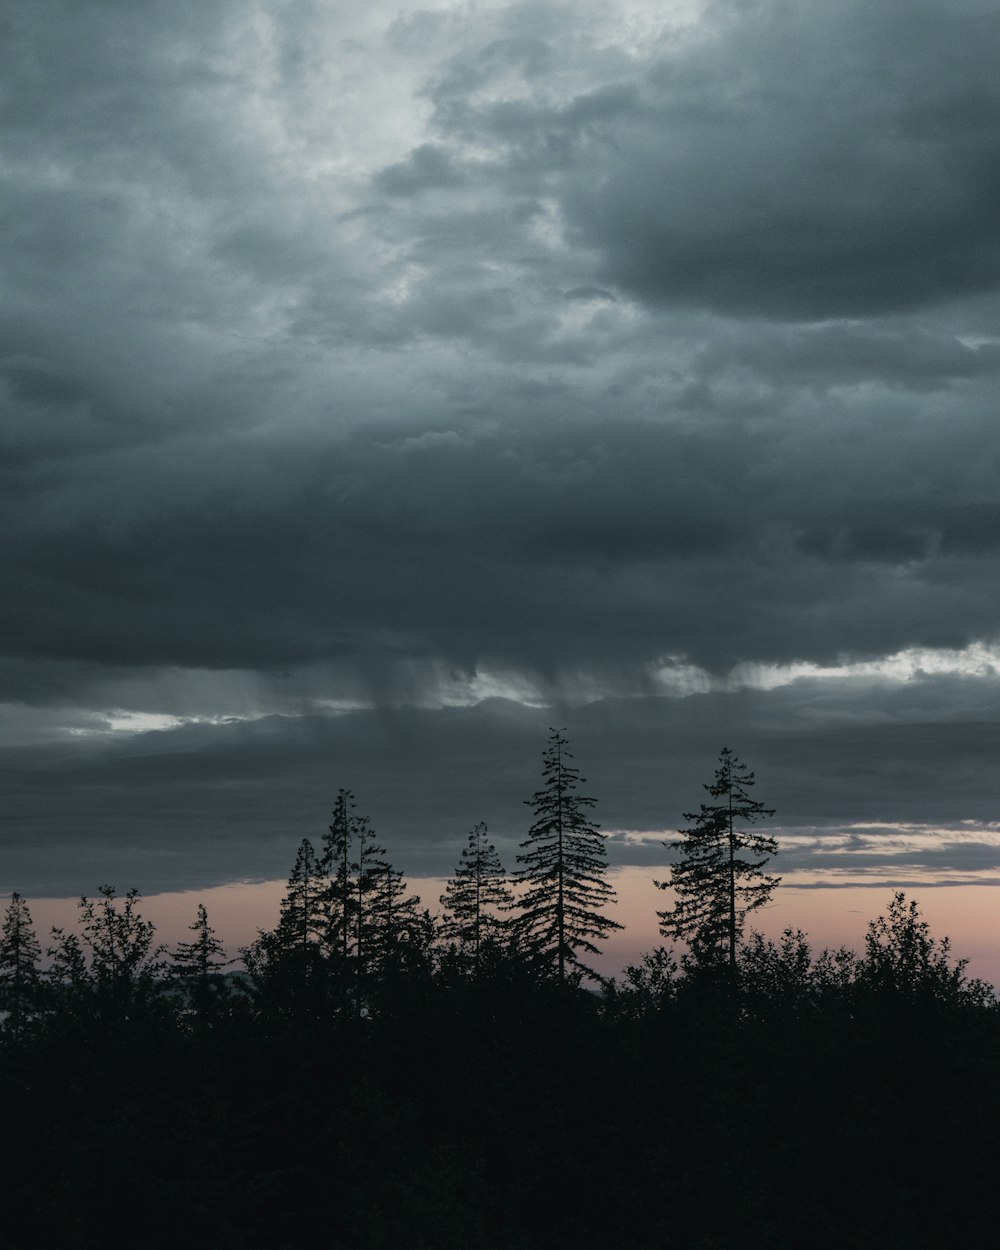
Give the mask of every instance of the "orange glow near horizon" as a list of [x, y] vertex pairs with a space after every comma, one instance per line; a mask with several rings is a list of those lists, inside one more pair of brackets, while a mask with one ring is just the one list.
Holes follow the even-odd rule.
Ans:
[[[814, 951], [845, 946], [860, 952], [869, 920], [885, 912], [896, 886], [851, 880], [844, 884], [816, 883], [815, 873], [789, 873], [775, 892], [772, 903], [753, 915], [748, 926], [776, 939], [786, 927], [804, 929]], [[170, 948], [187, 938], [199, 903], [204, 903], [213, 928], [232, 956], [255, 939], [259, 929], [273, 928], [287, 884], [283, 881], [235, 883], [208, 889], [144, 896], [139, 907], [142, 915], [156, 925], [158, 939]], [[951, 937], [953, 957], [969, 960], [968, 973], [1000, 986], [1000, 886], [983, 883], [943, 884], [928, 874], [926, 884], [901, 886], [909, 898], [915, 898], [935, 938]], [[613, 976], [661, 943], [656, 913], [670, 904], [668, 895], [654, 886], [654, 879], [667, 876], [670, 869], [631, 866], [612, 870], [610, 876], [619, 900], [608, 914], [625, 926], [602, 944], [602, 955], [592, 962], [598, 971]], [[41, 945], [46, 947], [52, 925], [75, 929], [78, 900], [42, 898], [28, 901]], [[434, 913], [445, 883], [441, 878], [410, 878], [410, 887]]]

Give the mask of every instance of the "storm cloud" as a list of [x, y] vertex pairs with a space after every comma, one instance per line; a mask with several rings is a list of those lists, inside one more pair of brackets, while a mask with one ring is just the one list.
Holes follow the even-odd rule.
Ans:
[[[566, 725], [625, 857], [624, 832], [672, 829], [726, 742], [752, 763], [787, 829], [994, 820], [989, 780], [998, 743], [1000, 457], [995, 400], [1000, 362], [1000, 13], [971, 0], [706, 3], [375, 4], [350, 12], [326, 5], [54, 3], [6, 14], [0, 40], [0, 264], [1, 706], [4, 879], [18, 888], [78, 891], [119, 861], [148, 889], [284, 874], [289, 846], [316, 827], [340, 784], [365, 795], [410, 871], [440, 871], [471, 822], [488, 818], [513, 847], [548, 724]], [[993, 855], [943, 840], [945, 858], [980, 866]]]

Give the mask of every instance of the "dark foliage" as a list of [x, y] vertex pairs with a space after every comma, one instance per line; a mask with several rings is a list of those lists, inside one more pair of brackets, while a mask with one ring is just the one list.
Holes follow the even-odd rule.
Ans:
[[[449, 964], [386, 973], [361, 1016], [288, 991], [293, 965], [279, 964], [253, 995], [219, 992], [201, 1013], [175, 991], [177, 977], [151, 962], [155, 946], [130, 894], [124, 904], [105, 891], [102, 903], [83, 907], [78, 990], [57, 980], [45, 1011], [0, 1032], [0, 1093], [11, 1130], [4, 1137], [5, 1211], [0, 1246], [104, 1246], [111, 1227], [133, 1229], [146, 1248], [292, 1250], [310, 1241], [307, 1216], [322, 1202], [325, 1243], [339, 1250], [457, 1250], [688, 1247], [932, 1247], [990, 1242], [993, 1215], [971, 1195], [990, 1192], [1000, 1136], [1000, 1018], [988, 987], [969, 979], [902, 894], [872, 923], [864, 952], [813, 955], [803, 934], [789, 930], [778, 943], [754, 935], [740, 949], [735, 980], [691, 964], [684, 971], [661, 949], [599, 995], [541, 974], [532, 959], [499, 944], [487, 948], [476, 977], [452, 975]], [[224, 977], [206, 916], [200, 912], [179, 964], [192, 979]], [[162, 1009], [133, 1010], [145, 973]], [[76, 966], [66, 934], [61, 967]]]
[[[753, 933], [726, 958], [681, 958], [661, 947], [595, 993], [564, 971], [598, 938], [603, 860], [560, 735], [553, 735], [526, 860], [531, 943], [481, 929], [482, 886], [497, 912], [506, 906], [499, 861], [478, 828], [456, 877], [444, 933], [418, 906], [342, 790], [322, 855], [301, 844], [277, 925], [246, 952], [247, 972], [229, 972], [203, 906], [167, 965], [135, 891], [81, 899], [77, 932], [55, 931], [44, 975], [27, 907], [15, 894], [0, 933], [0, 1096], [6, 1115], [0, 1162], [5, 1184], [0, 1250], [53, 1246], [97, 1250], [125, 1235], [149, 1250], [296, 1250], [315, 1241], [317, 1217], [330, 1250], [660, 1250], [933, 1248], [993, 1244], [996, 1220], [989, 1204], [1000, 1140], [1000, 1014], [991, 988], [973, 980], [902, 893], [870, 925], [863, 951], [812, 952], [806, 934], [788, 929], [777, 942]], [[565, 876], [561, 930], [557, 873], [550, 871], [561, 835]]]

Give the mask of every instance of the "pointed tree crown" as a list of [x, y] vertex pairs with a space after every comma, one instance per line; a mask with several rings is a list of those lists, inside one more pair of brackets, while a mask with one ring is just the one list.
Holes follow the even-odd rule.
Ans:
[[507, 882], [506, 874], [493, 843], [488, 840], [486, 823], [479, 822], [470, 832], [459, 863], [439, 900], [444, 910], [441, 935], [477, 962], [483, 941], [499, 936], [503, 926], [502, 915], [513, 908], [513, 895]]
[[597, 943], [622, 926], [603, 913], [603, 907], [615, 901], [615, 892], [607, 880], [606, 839], [588, 813], [597, 800], [577, 792], [583, 780], [572, 763], [567, 740], [560, 730], [552, 729], [543, 758], [543, 786], [525, 803], [533, 809], [535, 819], [516, 859], [521, 866], [514, 877], [523, 888], [519, 900], [518, 930], [526, 948], [551, 967], [561, 981], [570, 973], [595, 978], [594, 972], [581, 960], [581, 954], [599, 955]]
[[654, 883], [660, 888], [674, 890], [674, 907], [658, 913], [662, 935], [687, 942], [698, 963], [713, 963], [725, 958], [733, 968], [747, 913], [766, 904], [780, 879], [763, 871], [765, 865], [778, 848], [774, 838], [754, 829], [753, 825], [776, 814], [750, 795], [756, 775], [727, 748], [721, 750], [713, 782], [703, 786], [715, 802], [701, 804], [698, 812], [683, 813], [689, 827], [679, 830], [679, 838], [665, 844], [679, 854], [668, 881]]

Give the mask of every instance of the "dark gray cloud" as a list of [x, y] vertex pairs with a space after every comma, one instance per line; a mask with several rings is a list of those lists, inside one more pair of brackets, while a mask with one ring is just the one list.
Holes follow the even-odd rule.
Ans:
[[[998, 16], [982, 4], [921, 1], [688, 6], [534, 3], [410, 12], [385, 0], [345, 14], [319, 6], [53, 4], [9, 13], [0, 42], [0, 280], [1, 741], [10, 769], [2, 837], [11, 877], [80, 889], [79, 875], [118, 854], [145, 886], [284, 871], [288, 847], [344, 783], [366, 792], [414, 871], [442, 866], [445, 845], [494, 804], [511, 838], [540, 735], [554, 719], [580, 736], [612, 828], [650, 829], [728, 740], [773, 779], [788, 824], [987, 820], [994, 737], [1000, 478], [995, 396], [1000, 357]], [[900, 652], [912, 656], [902, 678], [877, 669]], [[810, 670], [855, 663], [853, 679]], [[436, 799], [416, 791], [433, 774]]]
[[[635, 96], [618, 93], [614, 112], [571, 108], [522, 116], [516, 140], [522, 149], [556, 133], [564, 137], [570, 171], [562, 204], [572, 227], [604, 256], [603, 275], [652, 302], [697, 304], [722, 312], [806, 319], [876, 315], [995, 290], [1000, 273], [1000, 238], [993, 206], [1000, 181], [1000, 98], [994, 81], [1000, 46], [998, 22], [982, 5], [900, 2], [875, 7], [859, 3], [781, 5], [767, 2], [730, 9], [696, 51], [683, 47], [652, 64]], [[512, 117], [502, 108], [486, 112], [482, 122], [501, 138], [511, 133]], [[594, 135], [595, 116], [608, 128]]]
[[[507, 699], [486, 699], [473, 706], [432, 709], [409, 706], [327, 714], [312, 711], [201, 723], [132, 735], [91, 724], [25, 745], [0, 746], [5, 814], [4, 880], [31, 893], [77, 892], [100, 880], [127, 877], [147, 891], [287, 875], [291, 851], [303, 835], [320, 839], [337, 787], [351, 786], [401, 867], [416, 875], [449, 873], [471, 824], [485, 819], [511, 867], [530, 818], [524, 803], [539, 785], [541, 752], [554, 717], [566, 726], [589, 793], [598, 799], [596, 815], [612, 836], [610, 851], [613, 864], [662, 865], [669, 856], [662, 845], [702, 800], [721, 746], [733, 741], [757, 773], [759, 797], [777, 809], [782, 871], [835, 872], [953, 870], [970, 874], [1000, 867], [992, 768], [1000, 743], [997, 715], [1000, 685], [927, 678], [880, 691], [869, 688], [862, 710], [856, 692], [804, 680], [774, 691], [717, 692], [678, 698], [603, 699], [583, 706], [528, 707]], [[925, 825], [943, 831], [913, 844]]]
[[[468, 665], [487, 659], [538, 670], [637, 663], [682, 653], [722, 671], [734, 662], [880, 653], [919, 643], [957, 647], [995, 630], [994, 585], [969, 575], [977, 561], [994, 562], [1000, 530], [996, 505], [986, 498], [941, 498], [943, 478], [961, 476], [961, 465], [942, 471], [944, 449], [932, 431], [917, 429], [904, 465], [893, 465], [898, 422], [869, 430], [865, 448], [832, 446], [823, 432], [757, 429], [725, 421], [689, 425], [599, 420], [581, 413], [567, 425], [556, 409], [569, 395], [540, 395], [533, 420], [515, 416], [481, 429], [361, 432], [331, 444], [321, 436], [305, 447], [255, 446], [253, 438], [198, 440], [39, 467], [36, 490], [9, 517], [4, 547], [5, 583], [18, 591], [9, 603], [8, 645], [15, 654], [92, 662], [227, 667], [292, 664], [353, 655], [437, 655]], [[951, 441], [979, 419], [964, 415], [946, 432]]]

